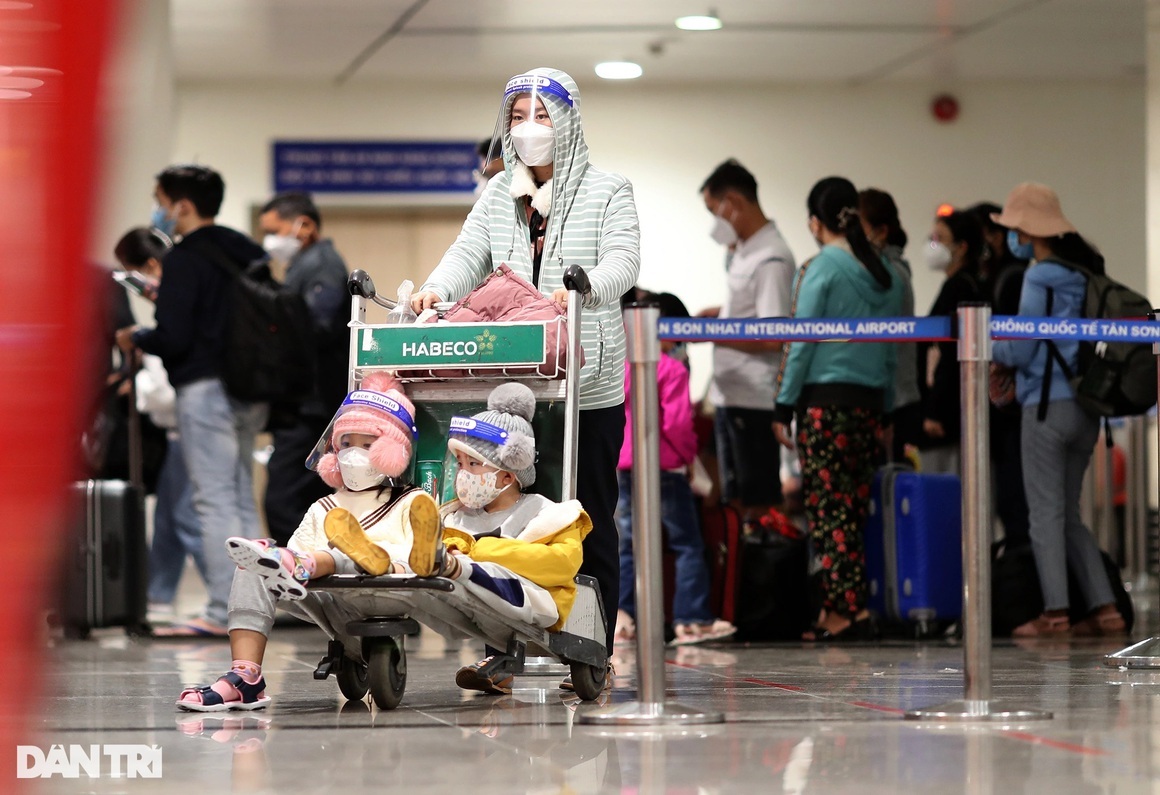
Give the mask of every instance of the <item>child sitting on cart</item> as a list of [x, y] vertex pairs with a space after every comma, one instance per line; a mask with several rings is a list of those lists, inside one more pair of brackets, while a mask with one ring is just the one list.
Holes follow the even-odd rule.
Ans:
[[[231, 599], [231, 648], [235, 658], [234, 669], [212, 686], [183, 691], [177, 706], [193, 710], [252, 709], [269, 704], [260, 675], [261, 655], [273, 616], [273, 600], [310, 600], [337, 614], [330, 625], [362, 616], [341, 613], [343, 606], [332, 595], [306, 592], [308, 580], [333, 573], [406, 574], [452, 578], [468, 592], [510, 619], [552, 629], [562, 626], [576, 596], [575, 577], [582, 561], [582, 542], [592, 523], [576, 500], [560, 503], [521, 490], [535, 483], [535, 438], [530, 422], [535, 410], [535, 395], [523, 384], [509, 383], [496, 388], [489, 397], [488, 410], [467, 418], [453, 418], [448, 445], [459, 465], [455, 483], [456, 499], [439, 509], [432, 497], [417, 489], [399, 499], [399, 509], [387, 508], [402, 522], [389, 533], [373, 532], [366, 516], [341, 505], [331, 506], [323, 521], [326, 540], [336, 549], [326, 550], [326, 541], [306, 546], [292, 539], [288, 548], [277, 548], [271, 540], [229, 539], [228, 553], [240, 565]], [[510, 673], [487, 673], [490, 656], [457, 672], [456, 682], [460, 687], [496, 694], [511, 693]], [[257, 611], [265, 630], [235, 632], [234, 601], [241, 580], [262, 609]], [[340, 417], [334, 422], [333, 445], [344, 450], [351, 422]], [[254, 663], [240, 657], [239, 646], [257, 659]], [[320, 475], [334, 470], [323, 457]], [[317, 609], [302, 611], [316, 621]]]
[[232, 537], [227, 542], [227, 552], [241, 566], [235, 573], [229, 603], [231, 670], [209, 686], [183, 689], [176, 704], [182, 709], [205, 712], [260, 709], [270, 703], [260, 669], [277, 606], [320, 625], [332, 638], [348, 621], [360, 618], [329, 593], [307, 593], [303, 583], [311, 578], [333, 573], [359, 573], [358, 560], [327, 548], [347, 527], [346, 517], [359, 517], [360, 535], [384, 543], [403, 543], [409, 535], [407, 513], [422, 491], [410, 485], [405, 476], [409, 468], [415, 436], [414, 409], [396, 378], [373, 372], [343, 403], [310, 463], [336, 492], [313, 503], [285, 548], [276, 547], [272, 541]]
[[[425, 492], [412, 501], [407, 517], [411, 536], [408, 548], [374, 542], [363, 533], [355, 517], [347, 515], [345, 532], [334, 542], [371, 573], [413, 573], [422, 577], [445, 577], [456, 581], [466, 592], [511, 620], [553, 630], [563, 626], [576, 596], [575, 578], [582, 562], [582, 541], [593, 525], [577, 500], [557, 503], [544, 496], [523, 491], [536, 481], [534, 433], [531, 424], [536, 400], [530, 388], [517, 382], [500, 385], [489, 396], [487, 410], [469, 417], [452, 417], [447, 448], [456, 459], [455, 499], [440, 508]], [[494, 694], [511, 693], [512, 674], [496, 670], [491, 656], [457, 671], [456, 682], [462, 688]]]

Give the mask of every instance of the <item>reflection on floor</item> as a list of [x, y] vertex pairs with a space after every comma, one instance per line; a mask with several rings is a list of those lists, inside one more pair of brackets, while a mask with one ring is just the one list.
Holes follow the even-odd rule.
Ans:
[[[157, 744], [164, 755], [161, 779], [112, 779], [106, 766], [100, 779], [48, 779], [38, 792], [179, 793], [462, 792], [466, 793], [713, 792], [970, 792], [1151, 792], [1160, 776], [1160, 676], [1103, 668], [1102, 654], [1125, 645], [1119, 640], [996, 642], [994, 697], [1055, 711], [1054, 720], [1014, 727], [932, 727], [902, 721], [902, 710], [957, 699], [962, 693], [962, 650], [951, 642], [894, 642], [828, 647], [794, 645], [688, 647], [666, 652], [669, 694], [687, 705], [725, 712], [726, 724], [653, 733], [593, 730], [573, 720], [581, 710], [598, 709], [559, 690], [555, 676], [520, 677], [511, 697], [469, 695], [454, 687], [453, 671], [481, 654], [475, 646], [446, 642], [429, 632], [409, 640], [408, 684], [401, 708], [390, 712], [342, 699], [333, 680], [314, 682], [310, 673], [326, 649], [325, 637], [311, 628], [277, 628], [264, 667], [272, 708], [252, 713], [196, 714], [177, 711], [172, 703], [183, 684], [208, 683], [229, 666], [228, 647], [223, 641], [132, 641], [111, 630], [85, 642], [59, 641], [50, 651], [49, 689], [32, 742], [47, 750], [53, 744]], [[634, 697], [635, 649], [618, 650], [613, 704]]]

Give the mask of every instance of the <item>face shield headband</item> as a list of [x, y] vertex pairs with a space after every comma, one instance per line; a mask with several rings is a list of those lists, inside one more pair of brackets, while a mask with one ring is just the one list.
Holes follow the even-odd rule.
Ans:
[[418, 430], [413, 417], [403, 406], [393, 399], [381, 393], [367, 390], [356, 390], [346, 397], [306, 461], [306, 468], [317, 471], [319, 462], [331, 448], [331, 440], [335, 424], [342, 415], [358, 407], [369, 407], [388, 415], [398, 422], [405, 430], [409, 430], [412, 438], [412, 444], [418, 437]]
[[456, 416], [451, 419], [448, 432], [449, 436], [460, 435], [478, 439], [501, 446], [505, 444], [509, 435], [507, 431], [495, 425], [469, 417]]
[[560, 83], [545, 76], [530, 74], [516, 75], [509, 80], [505, 88], [504, 97], [505, 104], [512, 95], [525, 93], [533, 95], [533, 112], [535, 104], [534, 100], [536, 94], [547, 94], [557, 97], [566, 103], [570, 108], [574, 108], [574, 101], [569, 91]]
[[381, 393], [364, 390], [358, 390], [349, 394], [340, 406], [339, 413], [344, 412], [355, 406], [366, 406], [378, 409], [389, 414], [400, 422], [404, 428], [410, 430], [414, 442], [418, 437], [418, 429], [412, 416], [400, 403]]

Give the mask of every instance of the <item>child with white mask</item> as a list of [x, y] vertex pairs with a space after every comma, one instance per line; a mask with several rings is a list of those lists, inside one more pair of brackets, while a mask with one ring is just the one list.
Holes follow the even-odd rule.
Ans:
[[[491, 391], [486, 410], [469, 417], [452, 417], [447, 448], [456, 461], [455, 499], [440, 508], [425, 492], [416, 497], [406, 513], [410, 540], [406, 549], [358, 539], [361, 532], [353, 517], [348, 517], [348, 530], [334, 544], [359, 561], [375, 556], [374, 573], [413, 573], [423, 577], [437, 576], [452, 579], [469, 594], [511, 619], [554, 630], [564, 625], [576, 595], [575, 579], [583, 559], [582, 542], [593, 524], [576, 499], [558, 503], [541, 495], [524, 492], [536, 482], [535, 436], [531, 423], [537, 403], [531, 390], [521, 383], [506, 383]], [[455, 681], [462, 688], [493, 694], [510, 694], [512, 676], [508, 673], [487, 673], [481, 670], [493, 659], [489, 657], [459, 670]]]
[[375, 556], [367, 557], [357, 545], [353, 556], [342, 551], [352, 521], [357, 523], [358, 539], [403, 549], [409, 548], [408, 513], [423, 492], [411, 485], [412, 452], [416, 436], [413, 406], [395, 377], [371, 372], [345, 400], [308, 463], [335, 492], [313, 503], [285, 548], [276, 545], [272, 539], [229, 538], [226, 543], [228, 556], [237, 564], [229, 601], [230, 670], [210, 686], [185, 688], [176, 702], [179, 709], [203, 712], [260, 709], [270, 704], [261, 670], [264, 653], [278, 607], [318, 625], [333, 639], [342, 639], [347, 649], [359, 649], [358, 645], [343, 638], [348, 621], [362, 618], [329, 593], [307, 592], [305, 585], [310, 579], [331, 574], [375, 573]]

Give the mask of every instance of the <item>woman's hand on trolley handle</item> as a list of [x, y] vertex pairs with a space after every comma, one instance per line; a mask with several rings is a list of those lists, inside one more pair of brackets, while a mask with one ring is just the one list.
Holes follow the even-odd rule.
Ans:
[[439, 303], [443, 300], [439, 295], [432, 291], [423, 291], [412, 296], [411, 305], [416, 315], [420, 314], [425, 310], [434, 308], [435, 304]]

